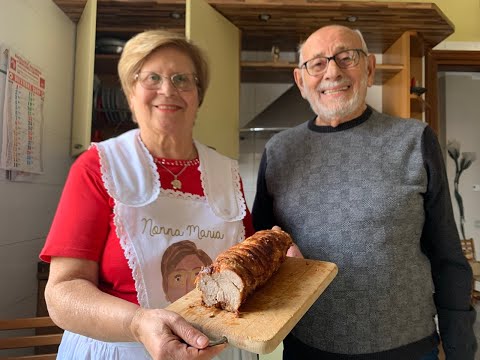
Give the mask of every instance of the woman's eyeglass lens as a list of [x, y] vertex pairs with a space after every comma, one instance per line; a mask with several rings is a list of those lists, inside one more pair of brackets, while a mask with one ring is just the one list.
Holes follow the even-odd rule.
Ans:
[[140, 72], [135, 75], [135, 79], [147, 90], [158, 90], [162, 87], [164, 79], [169, 79], [172, 85], [179, 91], [190, 91], [194, 89], [197, 85], [198, 80], [195, 74], [188, 74], [180, 73], [174, 74], [170, 76], [165, 76], [158, 74], [154, 72]]
[[368, 55], [361, 49], [351, 49], [342, 51], [330, 57], [317, 56], [303, 63], [301, 67], [305, 67], [308, 74], [312, 76], [318, 76], [325, 72], [328, 66], [329, 60], [334, 60], [338, 67], [342, 69], [347, 69], [358, 65], [361, 54]]

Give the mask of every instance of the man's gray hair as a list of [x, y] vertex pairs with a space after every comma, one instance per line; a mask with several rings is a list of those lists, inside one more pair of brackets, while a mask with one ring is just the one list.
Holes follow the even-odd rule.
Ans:
[[[368, 54], [368, 48], [363, 36], [363, 35], [359, 29], [351, 29], [359, 35], [361, 42], [362, 46], [362, 50], [367, 54]], [[299, 60], [298, 67], [301, 67], [304, 61], [302, 55], [302, 50], [306, 40], [305, 40], [301, 42], [298, 47], [298, 52]]]

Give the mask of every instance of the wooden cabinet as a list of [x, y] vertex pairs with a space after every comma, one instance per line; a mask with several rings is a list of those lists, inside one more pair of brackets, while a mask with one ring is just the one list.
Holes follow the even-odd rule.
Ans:
[[[287, 62], [270, 62], [248, 61], [243, 61], [241, 64], [242, 81], [247, 82], [284, 83], [294, 82], [293, 75], [293, 70], [298, 66], [297, 63]], [[404, 69], [404, 65], [400, 63], [396, 64], [377, 64], [374, 83], [376, 85], [382, 85]]]
[[[383, 86], [383, 111], [396, 116], [421, 119], [426, 106], [423, 96], [410, 95], [410, 81], [414, 77], [420, 87], [423, 83], [423, 54], [453, 33], [453, 25], [435, 4], [419, 2], [415, 3], [356, 1], [276, 0], [272, 6], [272, 0], [161, 0], [147, 0], [140, 2], [133, 0], [124, 0], [113, 5], [106, 1], [98, 1], [96, 16], [97, 24], [97, 34], [113, 35], [118, 33], [123, 38], [145, 29], [162, 27], [181, 32], [188, 28], [187, 21], [197, 21], [197, 29], [190, 34], [194, 36], [202, 30], [219, 21], [228, 20], [241, 30], [241, 45], [213, 54], [207, 48], [207, 54], [216, 60], [224, 55], [239, 54], [240, 50], [255, 51], [270, 51], [273, 45], [277, 45], [284, 51], [295, 51], [298, 44], [317, 28], [334, 23], [361, 29], [371, 53], [383, 54], [381, 63], [377, 67], [375, 84]], [[297, 64], [278, 62], [241, 62], [224, 77], [236, 77], [240, 73], [241, 82], [293, 82], [292, 70]], [[238, 137], [238, 130], [233, 123], [225, 130], [216, 120], [198, 136], [215, 134], [212, 140], [216, 142], [220, 131], [232, 140], [210, 145], [231, 156], [230, 150], [223, 151], [224, 143], [232, 143], [234, 148], [237, 143], [232, 136]], [[96, 0], [79, 0], [52, 0], [80, 26], [79, 14]], [[82, 126], [73, 125], [72, 153], [84, 151], [88, 143], [84, 138], [91, 130], [88, 124]], [[105, 74], [116, 74], [116, 56], [102, 55], [96, 57], [95, 69]], [[189, 3], [195, 5], [200, 2], [218, 12], [217, 19], [208, 19], [202, 16], [197, 20], [190, 18], [200, 11], [185, 12]], [[91, 121], [88, 105], [74, 105], [81, 112], [74, 117], [84, 122]], [[215, 108], [215, 104], [220, 104], [226, 96], [212, 94], [210, 90], [206, 93], [213, 105], [203, 106]], [[203, 45], [209, 46], [217, 41], [207, 35]], [[209, 119], [198, 121], [197, 127], [207, 126]], [[212, 69], [212, 76], [219, 74], [216, 64]], [[91, 79], [85, 82], [82, 88], [91, 87]], [[237, 97], [237, 89], [228, 97]], [[221, 35], [223, 30], [219, 30], [213, 35]], [[235, 89], [231, 84], [224, 88]], [[80, 53], [85, 58], [90, 54]]]
[[96, 18], [97, 0], [88, 0], [84, 8], [81, 16], [77, 24], [75, 63], [75, 74], [74, 93], [71, 144], [71, 155], [76, 156], [86, 150], [90, 144], [91, 132], [93, 83], [94, 62], [95, 40], [95, 28]]
[[[425, 45], [422, 40], [420, 35], [413, 31], [407, 31], [382, 54], [382, 63], [377, 64], [374, 85], [382, 85], [383, 99], [383, 112], [400, 117], [422, 119], [426, 104], [422, 96], [418, 96], [410, 93], [411, 79], [415, 78], [420, 86], [422, 85], [423, 71], [423, 58]], [[297, 63], [282, 61], [240, 61], [241, 82], [294, 83], [293, 76], [293, 69], [297, 67]], [[96, 54], [95, 59], [95, 65], [96, 73], [102, 73], [104, 79], [113, 84], [116, 78], [116, 65], [120, 55], [114, 55]]]
[[241, 41], [240, 30], [233, 24], [220, 14], [204, 0], [186, 0], [186, 36], [206, 52], [210, 67], [210, 83], [203, 103], [199, 110], [194, 128], [194, 137], [203, 143], [232, 158], [239, 159], [239, 130], [240, 75], [239, 68]]
[[424, 44], [420, 36], [415, 31], [407, 31], [384, 52], [383, 57], [383, 62], [398, 64], [400, 67], [398, 72], [384, 82], [382, 90], [383, 94], [383, 112], [400, 117], [422, 119], [426, 104], [423, 97], [410, 93], [413, 78], [419, 87], [423, 82], [424, 73], [423, 68]]

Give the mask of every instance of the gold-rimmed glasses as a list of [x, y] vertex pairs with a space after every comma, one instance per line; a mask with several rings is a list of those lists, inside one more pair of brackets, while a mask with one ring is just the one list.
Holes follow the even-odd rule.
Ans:
[[165, 76], [154, 72], [148, 71], [143, 71], [135, 74], [135, 80], [139, 82], [141, 86], [148, 90], [158, 90], [162, 87], [164, 79], [168, 79], [175, 88], [179, 91], [190, 91], [196, 88], [198, 83], [198, 79], [195, 74], [189, 73], [176, 73], [169, 76]]

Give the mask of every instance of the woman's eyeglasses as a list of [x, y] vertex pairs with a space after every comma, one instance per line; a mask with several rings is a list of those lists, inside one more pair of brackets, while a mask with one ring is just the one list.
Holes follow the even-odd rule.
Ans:
[[177, 73], [169, 76], [165, 76], [158, 74], [154, 72], [147, 71], [143, 71], [136, 74], [134, 79], [139, 82], [141, 86], [148, 90], [158, 90], [162, 87], [164, 79], [168, 79], [175, 88], [179, 91], [190, 91], [196, 88], [198, 83], [198, 79], [195, 74], [181, 73]]
[[348, 50], [344, 50], [330, 57], [318, 56], [308, 60], [301, 65], [300, 68], [304, 67], [309, 75], [314, 76], [319, 76], [325, 72], [331, 59], [334, 60], [338, 67], [342, 69], [346, 69], [351, 68], [359, 64], [360, 54], [368, 55], [361, 49], [350, 49]]

